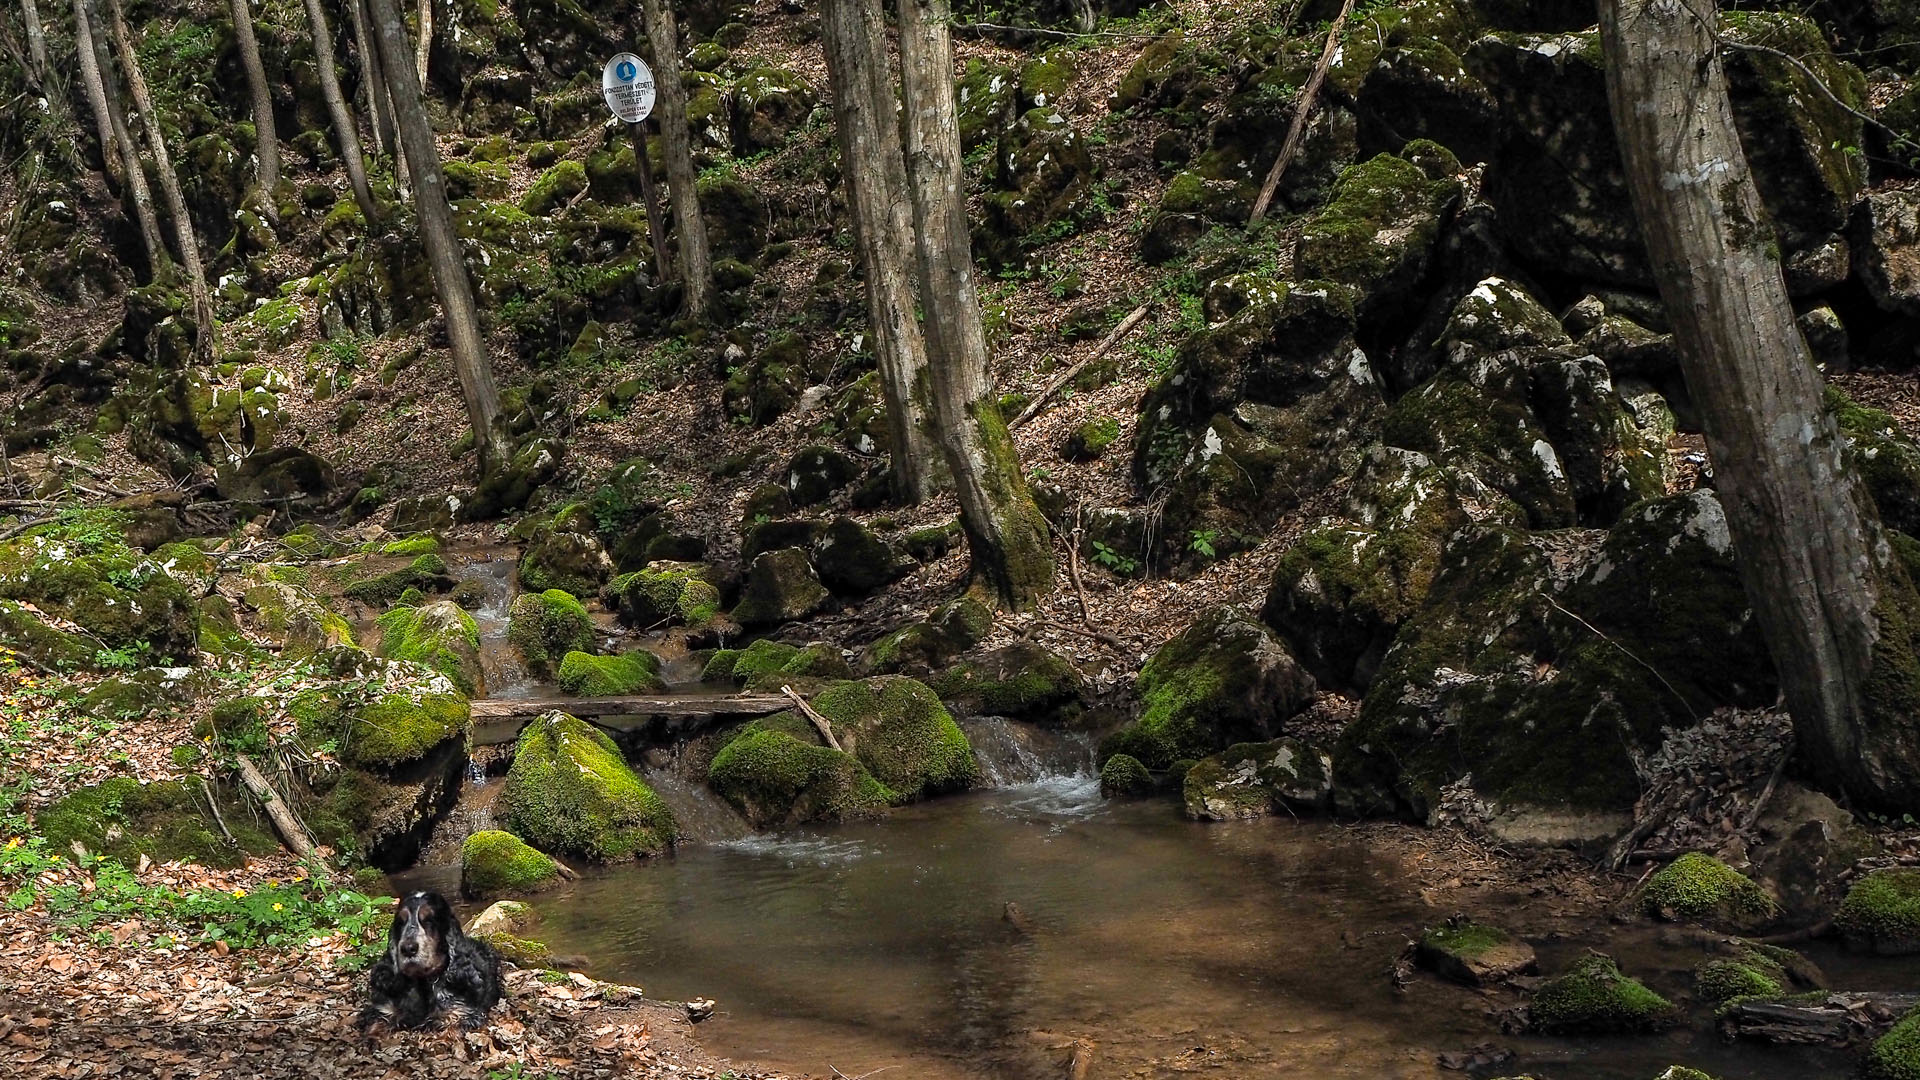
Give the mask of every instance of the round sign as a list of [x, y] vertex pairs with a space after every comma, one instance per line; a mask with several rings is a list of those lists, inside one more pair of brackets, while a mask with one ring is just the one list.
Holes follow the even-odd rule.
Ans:
[[653, 75], [646, 63], [635, 54], [623, 52], [610, 59], [603, 70], [603, 96], [614, 117], [632, 124], [644, 120], [651, 112], [655, 101], [656, 91]]

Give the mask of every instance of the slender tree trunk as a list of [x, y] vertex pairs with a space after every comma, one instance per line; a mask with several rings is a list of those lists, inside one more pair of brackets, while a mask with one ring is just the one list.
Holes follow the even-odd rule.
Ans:
[[870, 324], [888, 411], [892, 490], [896, 502], [914, 504], [922, 497], [939, 451], [929, 433], [927, 350], [917, 318], [912, 274], [915, 261], [913, 223], [897, 114], [897, 96], [889, 67], [881, 13], [876, 0], [825, 0], [821, 9], [825, 53], [833, 85], [834, 107], [845, 189], [864, 273]]
[[365, 12], [366, 0], [343, 0], [348, 10], [361, 70], [360, 75], [367, 115], [371, 118], [370, 128], [373, 140], [373, 151], [376, 157], [384, 157], [394, 144], [391, 114], [381, 66], [368, 31], [368, 19]]
[[247, 76], [251, 98], [251, 108], [256, 131], [257, 177], [267, 211], [270, 215], [275, 213], [274, 191], [280, 180], [281, 164], [273, 114], [272, 99], [252, 21], [248, 0], [230, 0], [230, 8], [242, 64]]
[[116, 192], [125, 190], [125, 175], [113, 123], [107, 92], [84, 0], [74, 0], [76, 51], [81, 81], [94, 121], [103, 167]]
[[41, 85], [45, 85], [50, 68], [44, 29], [40, 19], [35, 0], [20, 0], [25, 28], [29, 59], [34, 69], [33, 75]]
[[905, 143], [929, 353], [933, 416], [952, 474], [970, 549], [974, 582], [987, 587], [1003, 606], [1017, 610], [1031, 606], [1052, 588], [1053, 565], [1047, 527], [1022, 477], [1015, 448], [985, 374], [987, 354], [974, 279], [959, 139], [947, 0], [900, 0], [900, 49], [905, 108]]
[[395, 0], [370, 0], [373, 27], [396, 113], [399, 139], [411, 167], [419, 227], [447, 327], [450, 349], [476, 439], [481, 481], [485, 481], [507, 462], [508, 448], [491, 361], [481, 334], [472, 288], [455, 232], [434, 134], [412, 66], [407, 31]]
[[417, 38], [415, 64], [420, 85], [424, 88], [427, 84], [429, 69], [431, 43], [434, 35], [433, 0], [418, 0], [418, 16], [419, 30]]
[[1905, 573], [1891, 566], [1874, 512], [1842, 459], [1844, 444], [1824, 407], [1821, 381], [1794, 319], [1773, 236], [1735, 129], [1714, 37], [1718, 16], [1714, 0], [1601, 0], [1600, 13], [1612, 114], [1635, 208], [1676, 337], [1689, 390], [1700, 411], [1742, 579], [1780, 675], [1803, 763], [1817, 779], [1874, 806], [1911, 808], [1920, 790], [1920, 686], [1912, 647], [1917, 601]]
[[681, 74], [677, 25], [664, 0], [642, 0], [643, 15], [651, 48], [669, 193], [675, 217], [680, 255], [679, 261], [687, 311], [697, 318], [705, 315], [711, 295], [712, 263], [707, 233], [697, 197], [697, 175], [693, 167], [687, 113], [687, 96]]
[[133, 45], [120, 0], [109, 0], [109, 14], [116, 51], [149, 144], [157, 176], [173, 222], [180, 260], [184, 268], [198, 332], [196, 349], [203, 358], [212, 352], [216, 333], [210, 294], [194, 228], [170, 158], [160, 120]]
[[334, 41], [319, 0], [304, 0], [316, 57], [316, 64], [322, 91], [336, 135], [342, 160], [357, 204], [366, 222], [371, 225], [381, 221], [380, 208], [371, 193], [353, 114], [340, 89], [335, 66]]
[[[119, 97], [118, 87], [115, 83], [105, 89], [107, 109], [115, 143], [118, 148], [127, 191], [149, 260], [150, 282], [163, 283], [172, 281], [174, 269], [161, 233], [157, 212], [145, 169]], [[105, 80], [113, 69], [105, 39], [109, 34], [102, 32], [89, 34], [96, 66]], [[96, 13], [92, 9], [93, 0], [76, 0], [76, 17], [87, 19], [90, 25], [97, 25]]]
[[644, 122], [627, 124], [636, 157], [636, 174], [639, 180], [647, 217], [649, 237], [654, 254], [656, 280], [666, 280], [672, 275], [672, 262], [666, 237], [665, 212], [655, 180], [647, 148]]

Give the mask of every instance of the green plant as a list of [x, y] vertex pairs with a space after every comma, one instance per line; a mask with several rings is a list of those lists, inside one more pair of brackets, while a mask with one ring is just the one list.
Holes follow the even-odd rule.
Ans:
[[149, 643], [143, 640], [117, 648], [102, 648], [96, 651], [94, 658], [95, 665], [103, 670], [122, 671], [131, 671], [143, 667], [143, 661], [150, 648]]
[[1217, 557], [1213, 543], [1218, 537], [1218, 531], [1210, 529], [1206, 530], [1197, 529], [1192, 532], [1188, 549], [1210, 560]]
[[1137, 571], [1138, 563], [1136, 559], [1122, 555], [1103, 542], [1096, 540], [1091, 542], [1094, 552], [1092, 558], [1094, 562], [1120, 575], [1129, 575]]

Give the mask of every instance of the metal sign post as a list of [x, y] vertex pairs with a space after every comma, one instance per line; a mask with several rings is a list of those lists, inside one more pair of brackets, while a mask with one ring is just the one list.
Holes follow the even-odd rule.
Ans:
[[638, 175], [658, 277], [663, 280], [671, 275], [672, 267], [665, 235], [664, 210], [651, 168], [643, 124], [652, 112], [656, 97], [656, 89], [651, 69], [638, 55], [623, 51], [609, 60], [603, 70], [603, 97], [613, 115], [625, 123], [633, 141]]

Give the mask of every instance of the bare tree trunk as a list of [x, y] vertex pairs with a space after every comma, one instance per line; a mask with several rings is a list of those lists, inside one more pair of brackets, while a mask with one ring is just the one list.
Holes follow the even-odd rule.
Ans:
[[380, 209], [370, 190], [354, 117], [340, 89], [337, 77], [333, 37], [319, 0], [304, 0], [316, 57], [316, 65], [322, 90], [336, 134], [343, 163], [358, 206], [366, 222], [371, 225], [381, 221]]
[[654, 254], [656, 279], [664, 281], [672, 275], [672, 262], [666, 236], [665, 212], [655, 180], [647, 148], [644, 122], [627, 124], [636, 157], [636, 174], [639, 180], [647, 217], [649, 237]]
[[248, 0], [229, 0], [240, 57], [247, 76], [251, 98], [251, 109], [256, 130], [257, 178], [268, 214], [275, 214], [274, 191], [280, 180], [281, 164], [273, 115], [272, 100], [252, 21]]
[[422, 87], [426, 87], [429, 70], [431, 44], [434, 32], [433, 9], [433, 0], [418, 0], [418, 32], [415, 57], [418, 80]]
[[39, 16], [35, 0], [20, 0], [25, 28], [29, 58], [34, 70], [35, 79], [44, 86], [46, 82], [50, 67], [44, 29]]
[[104, 170], [117, 191], [123, 191], [126, 181], [119, 143], [116, 139], [110, 104], [84, 0], [74, 0], [76, 51], [83, 89], [93, 116]]
[[642, 0], [643, 15], [652, 52], [668, 187], [678, 235], [679, 261], [687, 311], [697, 318], [705, 315], [711, 294], [712, 262], [707, 234], [697, 195], [697, 175], [693, 167], [687, 115], [687, 97], [681, 74], [677, 25], [664, 0]]
[[1633, 199], [1665, 305], [1672, 318], [1689, 392], [1699, 406], [1742, 580], [1781, 677], [1802, 760], [1817, 779], [1874, 806], [1911, 806], [1920, 793], [1920, 687], [1913, 650], [1914, 619], [1920, 607], [1905, 573], [1890, 565], [1876, 517], [1842, 458], [1844, 444], [1824, 406], [1820, 378], [1794, 320], [1773, 237], [1733, 123], [1715, 37], [1718, 15], [1714, 0], [1601, 0], [1600, 16], [1612, 113]]
[[959, 139], [947, 0], [900, 0], [900, 52], [905, 107], [905, 142], [930, 362], [933, 417], [952, 472], [971, 555], [973, 581], [991, 591], [1001, 605], [1016, 610], [1030, 607], [1052, 588], [1054, 570], [1047, 526], [1023, 479], [1015, 448], [985, 374], [987, 354], [974, 279]]
[[157, 176], [173, 222], [179, 255], [185, 271], [197, 328], [196, 350], [203, 358], [212, 353], [216, 332], [211, 299], [194, 228], [169, 155], [159, 117], [133, 45], [120, 0], [109, 0], [109, 14], [116, 51], [149, 144]]
[[365, 8], [366, 0], [343, 0], [349, 13], [355, 45], [361, 68], [360, 77], [365, 99], [365, 109], [372, 122], [373, 151], [376, 158], [385, 156], [394, 143], [391, 114], [382, 69], [368, 30]]
[[[127, 191], [148, 257], [151, 282], [162, 283], [172, 281], [174, 269], [163, 239], [153, 198], [139, 150], [133, 139], [116, 84], [105, 90], [108, 113], [120, 158]], [[89, 33], [96, 67], [105, 79], [113, 69], [107, 52], [106, 33]], [[93, 21], [92, 0], [76, 0], [76, 18]]]
[[928, 485], [928, 473], [939, 453], [928, 432], [928, 351], [918, 322], [912, 273], [915, 259], [912, 215], [897, 117], [897, 95], [889, 67], [881, 13], [875, 0], [825, 0], [821, 12], [825, 53], [833, 85], [834, 107], [846, 194], [865, 278], [869, 317], [888, 412], [892, 493], [897, 502], [917, 504]]
[[369, 10], [396, 114], [399, 139], [410, 164], [419, 226], [447, 327], [450, 349], [475, 437], [482, 482], [507, 463], [508, 448], [491, 361], [481, 334], [471, 285], [453, 223], [434, 133], [413, 70], [405, 23], [394, 0], [371, 0]]

